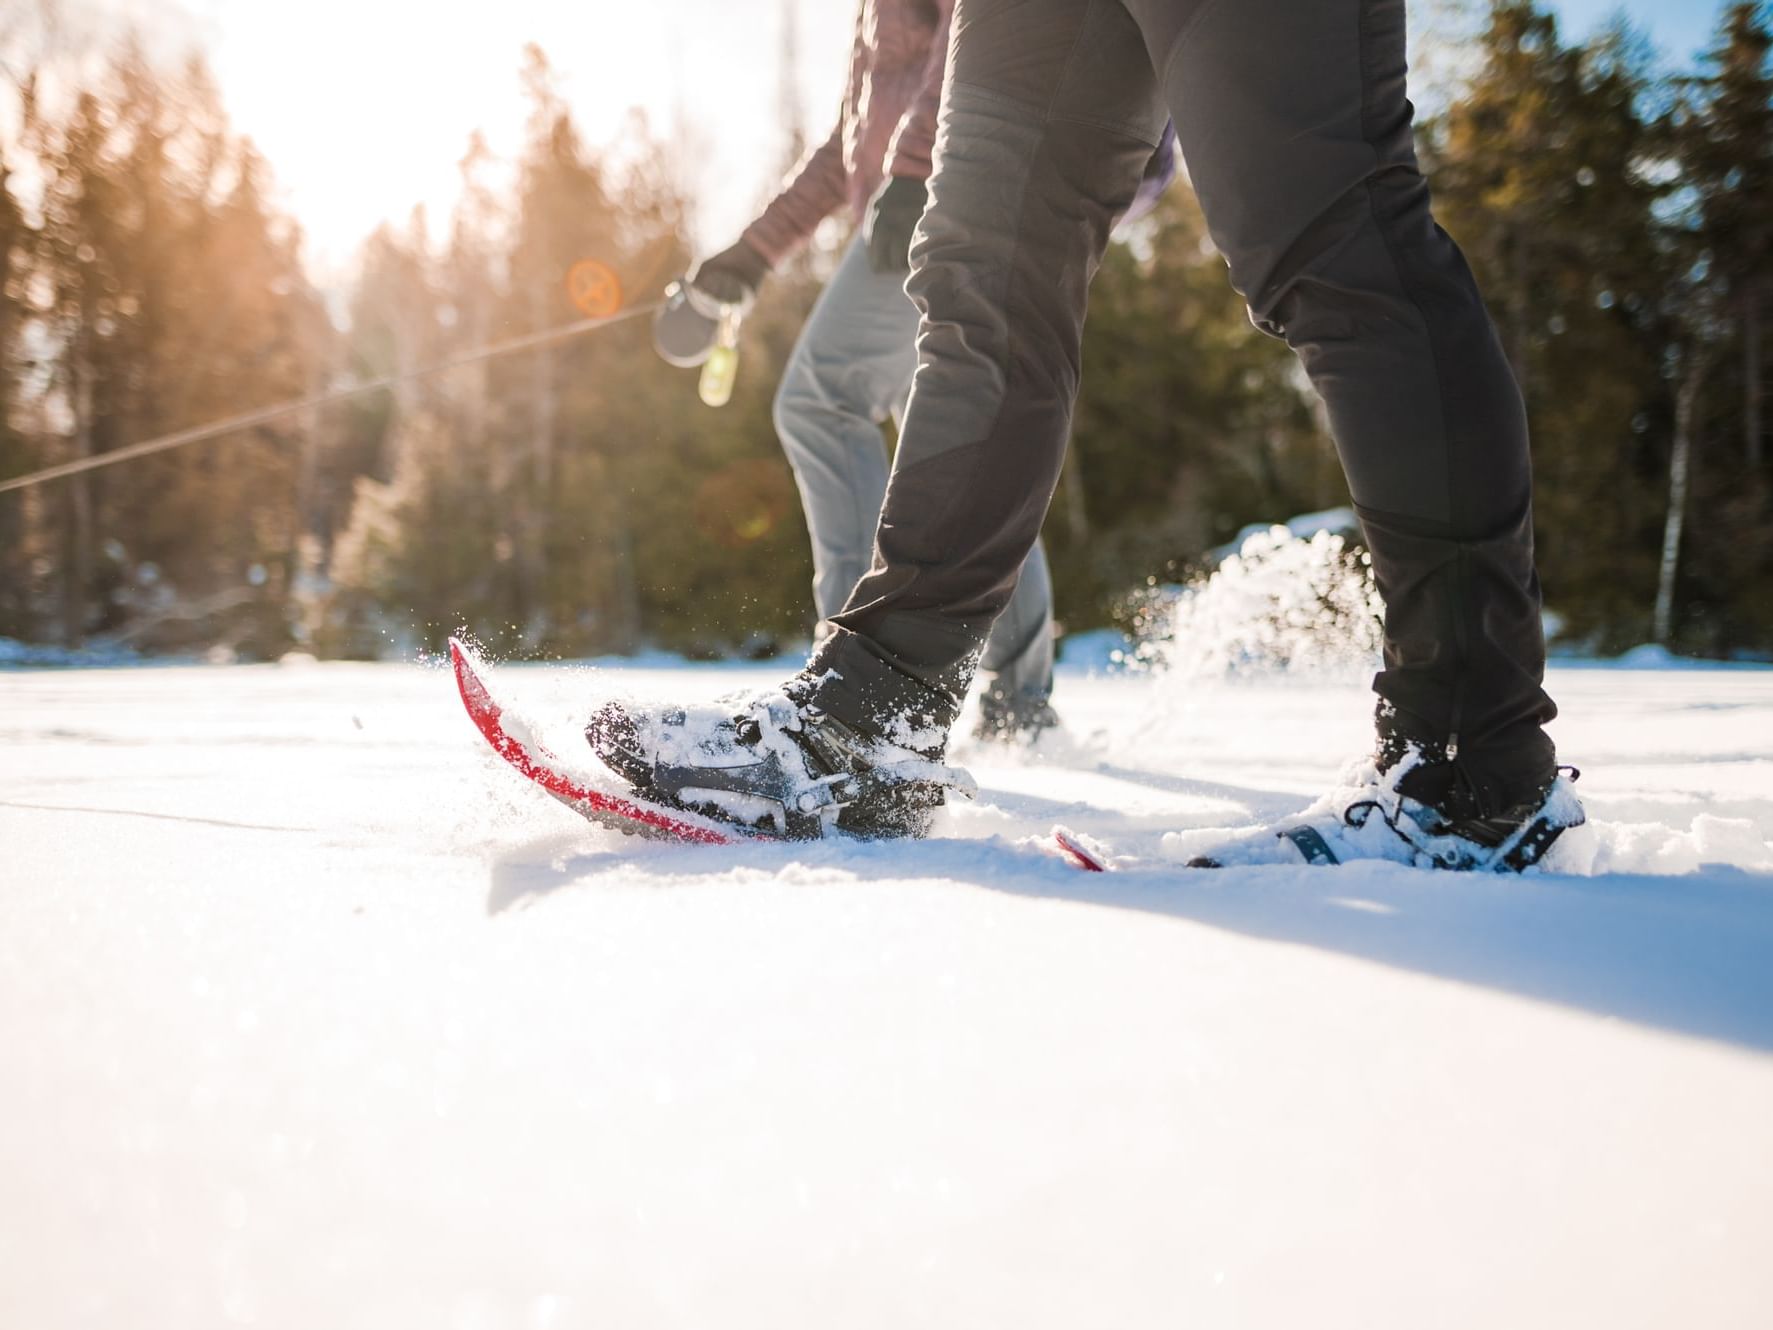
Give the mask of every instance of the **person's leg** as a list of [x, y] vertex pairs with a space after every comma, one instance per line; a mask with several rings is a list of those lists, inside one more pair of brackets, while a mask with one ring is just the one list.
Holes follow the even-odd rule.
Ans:
[[[993, 735], [1006, 736], [1034, 732], [1054, 722], [1049, 703], [1053, 691], [1055, 658], [1052, 584], [1043, 544], [1038, 538], [1022, 564], [1010, 599], [990, 630], [979, 661], [987, 700], [998, 708], [985, 727]], [[892, 415], [902, 437], [912, 384], [909, 373]]]
[[[932, 200], [915, 245], [911, 291], [924, 313], [917, 384], [881, 523], [876, 564], [851, 597], [813, 667], [828, 672], [816, 700], [857, 725], [903, 711], [945, 728], [990, 619], [1008, 598], [1012, 570], [1031, 546], [1057, 477], [1076, 379], [1084, 296], [1117, 199], [1124, 198], [1162, 118], [1146, 82], [1157, 68], [1209, 225], [1260, 325], [1288, 337], [1325, 400], [1387, 604], [1386, 668], [1379, 677], [1382, 737], [1427, 743], [1497, 797], [1504, 787], [1545, 777], [1555, 758], [1541, 726], [1556, 713], [1541, 687], [1543, 648], [1531, 541], [1530, 480], [1522, 403], [1463, 258], [1433, 222], [1413, 153], [1405, 95], [1403, 0], [1124, 0], [1039, 4], [959, 0]], [[1148, 57], [1127, 51], [1127, 30], [1142, 34]]]
[[1129, 207], [1167, 119], [1139, 30], [1117, 0], [959, 0], [928, 208], [913, 243], [910, 293], [922, 313], [917, 375], [880, 524], [874, 565], [856, 588], [809, 668], [815, 704], [853, 726], [874, 732], [908, 725], [930, 735], [946, 735], [992, 624], [1011, 598], [1019, 570], [1033, 548], [1060, 471], [1077, 383], [1087, 291], [1115, 218]]
[[[1429, 190], [1417, 167], [1405, 90], [1405, 0], [1124, 0], [1145, 31], [1207, 224], [1258, 326], [1289, 341], [1324, 400], [1386, 605], [1385, 670], [1377, 677], [1383, 757], [1416, 742], [1435, 760], [1452, 756], [1490, 804], [1552, 778], [1556, 758], [1542, 727], [1556, 712], [1542, 688], [1544, 649], [1532, 541], [1530, 460], [1523, 402], [1468, 266], [1430, 214]], [[1449, 783], [1456, 774], [1442, 761], [1432, 764]]]
[[1036, 729], [1053, 721], [1046, 704], [1053, 691], [1054, 655], [1052, 587], [1043, 544], [1038, 539], [1024, 562], [1013, 594], [991, 630], [981, 657], [980, 668], [986, 677], [987, 704], [996, 708], [995, 717], [988, 712], [986, 728], [1011, 733]]
[[[1157, 91], [1160, 71], [1209, 223], [1259, 324], [1288, 337], [1324, 396], [1388, 604], [1383, 737], [1426, 741], [1447, 787], [1416, 794], [1459, 837], [1493, 847], [1509, 867], [1532, 862], [1580, 810], [1545, 815], [1504, 805], [1504, 796], [1543, 780], [1554, 757], [1540, 725], [1554, 713], [1539, 684], [1542, 656], [1530, 538], [1530, 482], [1520, 400], [1463, 260], [1432, 221], [1412, 152], [1403, 80], [1402, 0], [958, 0], [929, 210], [917, 230], [909, 289], [921, 312], [918, 372], [878, 531], [874, 561], [805, 670], [700, 746], [705, 757], [681, 769], [694, 782], [728, 767], [731, 752], [770, 753], [778, 803], [862, 834], [917, 834], [951, 776], [927, 761], [915, 776], [902, 753], [939, 754], [991, 623], [1008, 600], [1056, 485], [1077, 382], [1086, 293], [1115, 216], [1131, 202], [1166, 115]], [[629, 744], [642, 762], [659, 746], [631, 742], [652, 719], [611, 707], [588, 730], [600, 752]]]
[[775, 397], [774, 416], [779, 438], [796, 477], [812, 547], [814, 604], [821, 621], [837, 613], [870, 564], [881, 506], [887, 489], [888, 461], [880, 425], [900, 408], [916, 363], [917, 310], [903, 291], [904, 275], [874, 272], [859, 237], [850, 246], [802, 329]]

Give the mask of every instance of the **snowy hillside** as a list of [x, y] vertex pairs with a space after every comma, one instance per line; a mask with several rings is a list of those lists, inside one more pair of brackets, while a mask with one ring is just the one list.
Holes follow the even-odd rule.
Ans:
[[[1066, 732], [1029, 756], [962, 750], [984, 791], [929, 843], [702, 849], [631, 841], [585, 825], [504, 769], [468, 725], [442, 668], [329, 666], [0, 673], [0, 1122], [0, 1325], [24, 1327], [907, 1327], [1764, 1327], [1773, 1296], [1773, 671], [1557, 670], [1557, 738], [1595, 821], [1544, 874], [1508, 880], [1429, 874], [1391, 864], [1189, 872], [1165, 856], [1165, 832], [1267, 819], [1303, 807], [1368, 740], [1361, 686], [1061, 677]], [[598, 671], [525, 667], [499, 677], [565, 738], [601, 691], [703, 697], [780, 678], [780, 667]], [[1094, 877], [1018, 844], [1061, 822], [1108, 844], [1130, 867]]]

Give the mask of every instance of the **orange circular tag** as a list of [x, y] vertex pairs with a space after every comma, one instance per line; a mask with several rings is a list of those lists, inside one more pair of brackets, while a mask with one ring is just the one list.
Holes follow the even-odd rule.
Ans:
[[609, 317], [619, 312], [623, 303], [623, 294], [620, 280], [614, 269], [599, 261], [586, 259], [574, 264], [568, 274], [567, 283], [568, 292], [574, 304], [585, 316], [594, 318]]

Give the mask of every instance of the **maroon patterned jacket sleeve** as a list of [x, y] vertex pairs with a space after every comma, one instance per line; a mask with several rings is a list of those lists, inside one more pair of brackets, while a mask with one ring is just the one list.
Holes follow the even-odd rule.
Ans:
[[841, 120], [828, 139], [804, 159], [784, 188], [741, 236], [774, 267], [808, 241], [820, 223], [846, 199], [847, 175], [843, 158], [843, 126]]
[[937, 25], [925, 68], [923, 85], [901, 121], [887, 152], [885, 174], [926, 180], [932, 172], [931, 155], [934, 142], [955, 0], [933, 0]]
[[806, 157], [759, 218], [746, 229], [741, 238], [775, 267], [808, 241], [821, 222], [847, 200], [848, 180], [844, 139], [849, 109], [858, 97], [864, 68], [864, 39], [861, 8], [859, 4], [849, 75], [837, 121], [828, 139]]

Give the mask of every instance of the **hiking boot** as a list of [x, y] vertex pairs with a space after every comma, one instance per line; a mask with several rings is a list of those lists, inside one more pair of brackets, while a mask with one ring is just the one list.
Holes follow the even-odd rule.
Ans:
[[1345, 827], [1358, 832], [1375, 820], [1411, 848], [1417, 860], [1441, 869], [1521, 872], [1540, 861], [1563, 831], [1585, 824], [1586, 814], [1573, 788], [1581, 772], [1569, 766], [1510, 780], [1485, 765], [1438, 748], [1407, 745], [1400, 752], [1385, 745], [1379, 756], [1380, 783], [1373, 798], [1352, 801], [1342, 813]]
[[1378, 763], [1359, 763], [1345, 776], [1343, 785], [1294, 819], [1205, 846], [1191, 833], [1177, 833], [1176, 843], [1191, 867], [1297, 863], [1333, 865], [1355, 860], [1380, 859], [1451, 871], [1522, 872], [1540, 861], [1562, 833], [1585, 822], [1585, 813], [1573, 786], [1580, 773], [1573, 768], [1556, 768], [1531, 782], [1509, 786], [1442, 753], [1424, 753], [1420, 747], [1381, 754]]
[[979, 715], [972, 731], [973, 740], [980, 742], [1011, 744], [1033, 744], [1046, 730], [1058, 728], [1061, 720], [1046, 696], [1021, 693], [1013, 693], [994, 686], [981, 693]]
[[765, 838], [803, 840], [841, 832], [867, 839], [927, 835], [934, 814], [951, 788], [971, 797], [975, 789], [969, 775], [925, 755], [868, 735], [783, 690], [754, 697], [685, 708], [608, 702], [593, 715], [585, 733], [594, 753], [647, 800], [703, 814]]

